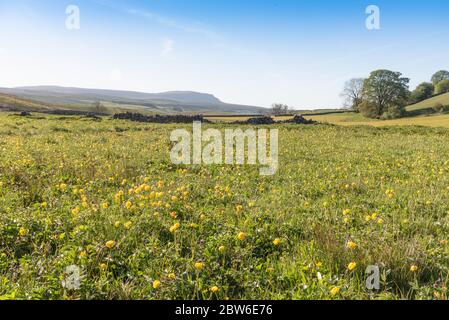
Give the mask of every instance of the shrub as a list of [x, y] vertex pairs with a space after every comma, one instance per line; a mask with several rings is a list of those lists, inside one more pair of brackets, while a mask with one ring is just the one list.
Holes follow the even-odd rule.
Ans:
[[364, 101], [359, 105], [359, 109], [361, 113], [364, 117], [376, 119], [379, 118], [377, 106], [375, 104], [368, 101]]
[[449, 80], [442, 80], [437, 84], [435, 88], [436, 94], [441, 94], [449, 92]]
[[435, 112], [439, 113], [444, 112], [445, 108], [443, 104], [441, 103], [435, 103], [435, 104], [432, 108]]

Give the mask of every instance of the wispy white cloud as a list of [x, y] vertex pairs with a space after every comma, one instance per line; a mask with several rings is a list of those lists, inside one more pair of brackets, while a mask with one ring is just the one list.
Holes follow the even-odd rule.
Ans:
[[220, 38], [218, 34], [211, 30], [203, 26], [199, 23], [194, 25], [192, 24], [184, 24], [177, 21], [173, 19], [148, 11], [136, 9], [127, 9], [127, 13], [137, 16], [144, 17], [142, 18], [150, 19], [164, 26], [173, 28], [187, 33], [198, 34], [206, 37], [212, 39], [216, 40]]
[[162, 40], [162, 45], [161, 56], [165, 57], [169, 55], [174, 49], [174, 46], [175, 42], [171, 39], [167, 39], [169, 38]]

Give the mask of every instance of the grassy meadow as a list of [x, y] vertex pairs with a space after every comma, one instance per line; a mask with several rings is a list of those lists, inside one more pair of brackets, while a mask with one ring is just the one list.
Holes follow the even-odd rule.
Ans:
[[[441, 128], [304, 125], [279, 125], [279, 171], [275, 176], [261, 177], [257, 166], [173, 166], [169, 160], [170, 132], [179, 125], [141, 124], [104, 118], [100, 121], [86, 118], [46, 116], [21, 117], [0, 112], [0, 299], [377, 299], [447, 299], [449, 280], [449, 129]], [[62, 287], [66, 268], [73, 264], [81, 269], [81, 286], [77, 291]], [[365, 269], [371, 265], [380, 266], [381, 288], [377, 291], [367, 291]], [[225, 128], [224, 124], [204, 125]]]

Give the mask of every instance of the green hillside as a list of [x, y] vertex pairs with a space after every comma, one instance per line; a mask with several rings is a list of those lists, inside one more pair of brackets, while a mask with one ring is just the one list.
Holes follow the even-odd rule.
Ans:
[[436, 105], [434, 104], [440, 103], [444, 105], [449, 105], [449, 93], [446, 93], [441, 95], [435, 96], [429, 99], [425, 100], [413, 105], [407, 107], [407, 111], [414, 111], [427, 109], [431, 108]]
[[18, 97], [10, 95], [0, 93], [0, 111], [45, 111], [55, 109], [55, 107], [48, 104]]

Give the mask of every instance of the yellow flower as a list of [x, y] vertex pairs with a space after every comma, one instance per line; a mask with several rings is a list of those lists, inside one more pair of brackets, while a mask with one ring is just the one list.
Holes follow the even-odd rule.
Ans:
[[210, 288], [210, 291], [213, 293], [215, 293], [219, 291], [219, 288], [216, 286], [214, 286]]
[[174, 203], [175, 202], [178, 200], [177, 196], [172, 196], [171, 199]]
[[177, 217], [177, 213], [173, 211], [173, 212], [170, 213], [171, 218], [176, 219]]
[[377, 222], [379, 223], [377, 224], [383, 224], [384, 222], [384, 220], [383, 219], [379, 219]]
[[102, 262], [99, 266], [100, 269], [104, 271], [107, 270], [108, 267], [107, 264], [103, 263]]
[[87, 252], [85, 251], [81, 251], [79, 255], [80, 258], [85, 258], [87, 256]]
[[42, 202], [41, 205], [42, 208], [46, 208], [47, 206], [47, 202]]
[[129, 230], [131, 228], [132, 224], [132, 222], [130, 221], [126, 222], [124, 225], [125, 229]]
[[349, 267], [347, 267], [349, 271], [353, 271], [357, 266], [357, 263], [356, 262], [352, 262], [347, 266]]
[[127, 210], [131, 209], [132, 205], [132, 202], [131, 201], [127, 201], [125, 205], [126, 209], [129, 209]]
[[223, 253], [225, 250], [226, 249], [225, 246], [221, 246], [218, 248], [219, 252]]
[[81, 208], [77, 207], [73, 209], [72, 210], [71, 212], [73, 216], [77, 216], [80, 212], [80, 209]]
[[121, 224], [121, 222], [120, 221], [116, 221], [114, 224], [115, 228], [119, 228]]
[[321, 263], [323, 262], [317, 262], [316, 265], [317, 268], [321, 268], [323, 264]]
[[174, 224], [174, 225], [170, 227], [169, 231], [172, 233], [174, 233], [181, 227], [180, 223], [178, 223]]
[[102, 208], [104, 209], [108, 209], [109, 207], [109, 203], [105, 202], [102, 204]]
[[20, 236], [24, 237], [28, 234], [28, 230], [25, 228], [21, 227], [19, 230], [19, 234]]
[[154, 281], [152, 287], [153, 285], [153, 289], [158, 289], [160, 287], [161, 283], [161, 281], [157, 280]]
[[347, 209], [343, 210], [343, 215], [346, 216], [350, 214], [351, 212], [351, 210], [350, 209]]
[[111, 240], [109, 241], [107, 241], [105, 245], [107, 248], [111, 249], [115, 247], [116, 243], [115, 241]]
[[246, 238], [246, 234], [242, 232], [240, 232], [237, 237], [239, 239], [237, 240], [244, 241]]
[[413, 264], [410, 268], [410, 272], [413, 272], [414, 273], [418, 271], [418, 266], [414, 265]]
[[168, 273], [168, 278], [172, 280], [176, 279], [176, 274], [174, 273], [170, 273], [169, 275]]
[[274, 246], [279, 246], [281, 243], [281, 239], [277, 238], [273, 241]]
[[204, 263], [200, 262], [196, 262], [194, 266], [196, 270], [200, 271], [201, 270], [204, 268]]
[[346, 246], [348, 249], [352, 249], [352, 250], [357, 248], [357, 244], [354, 242], [353, 241], [349, 241]]
[[330, 292], [332, 296], [335, 296], [339, 294], [340, 292], [340, 287], [335, 287], [331, 289]]

